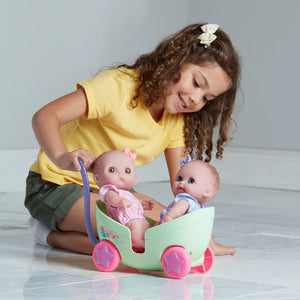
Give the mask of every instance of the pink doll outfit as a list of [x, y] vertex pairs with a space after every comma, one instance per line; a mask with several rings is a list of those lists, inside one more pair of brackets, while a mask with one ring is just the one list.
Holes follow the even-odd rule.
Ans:
[[190, 213], [204, 207], [201, 203], [200, 205], [197, 200], [189, 194], [187, 193], [179, 193], [175, 198], [173, 202], [166, 208], [162, 211], [160, 215], [160, 219], [162, 220], [163, 218], [167, 213], [175, 204], [177, 202], [182, 199], [184, 199], [188, 202], [189, 206], [189, 208], [186, 214], [189, 213]]
[[[101, 187], [99, 192], [100, 198], [100, 200], [106, 204], [108, 215], [113, 219], [124, 225], [125, 225], [130, 221], [134, 219], [145, 219], [144, 215], [144, 210], [139, 200], [130, 192], [125, 190], [119, 189], [118, 189], [113, 185], [109, 184]], [[132, 202], [132, 205], [128, 207], [113, 207], [106, 203], [105, 194], [111, 190], [115, 191], [118, 195], [128, 199]]]

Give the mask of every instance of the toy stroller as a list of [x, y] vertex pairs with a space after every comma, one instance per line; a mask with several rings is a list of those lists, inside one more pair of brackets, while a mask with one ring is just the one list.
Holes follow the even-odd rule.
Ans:
[[84, 207], [85, 213], [85, 219], [88, 235], [94, 247], [93, 254], [93, 260], [95, 265], [99, 270], [109, 272], [115, 270], [118, 266], [120, 262], [130, 267], [142, 270], [157, 271], [164, 271], [170, 278], [181, 278], [187, 275], [191, 271], [197, 273], [204, 273], [210, 270], [214, 262], [214, 255], [212, 250], [208, 246], [212, 233], [214, 214], [214, 207], [204, 208], [165, 223], [154, 227], [155, 221], [148, 218], [147, 219], [151, 227], [145, 232], [145, 251], [142, 253], [135, 253], [132, 248], [130, 229], [109, 217], [108, 218], [105, 204], [99, 200], [96, 203], [95, 211], [98, 234], [100, 241], [96, 238], [92, 228], [90, 214], [90, 195], [88, 178], [85, 167], [81, 159], [78, 160], [81, 166], [81, 175], [83, 180], [85, 201]]

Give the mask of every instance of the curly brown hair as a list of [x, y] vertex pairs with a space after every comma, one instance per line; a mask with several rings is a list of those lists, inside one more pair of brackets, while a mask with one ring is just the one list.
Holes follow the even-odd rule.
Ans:
[[207, 48], [200, 44], [198, 37], [202, 32], [201, 26], [206, 23], [190, 25], [163, 40], [154, 51], [140, 56], [133, 65], [123, 64], [117, 67], [122, 67], [139, 70], [138, 87], [136, 98], [132, 100], [131, 105], [133, 108], [137, 106], [139, 95], [143, 94], [144, 103], [148, 108], [154, 103], [164, 103], [166, 97], [170, 86], [176, 83], [180, 80], [181, 68], [188, 63], [194, 64], [202, 66], [208, 63], [218, 63], [228, 75], [231, 80], [231, 88], [225, 92], [206, 104], [200, 111], [192, 113], [184, 113], [184, 122], [185, 126], [184, 131], [186, 148], [193, 158], [203, 160], [203, 154], [206, 154], [205, 161], [210, 162], [213, 148], [213, 136], [214, 130], [219, 124], [219, 133], [216, 144], [217, 151], [215, 156], [222, 159], [223, 151], [223, 146], [230, 140], [229, 131], [232, 121], [231, 117], [240, 80], [240, 68], [239, 57], [235, 50], [229, 37], [224, 31], [219, 28], [216, 32], [217, 39], [212, 42]]

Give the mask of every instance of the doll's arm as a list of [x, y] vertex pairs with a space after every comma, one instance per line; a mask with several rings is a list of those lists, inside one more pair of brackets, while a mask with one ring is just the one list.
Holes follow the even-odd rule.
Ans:
[[188, 201], [184, 199], [182, 199], [180, 200], [174, 204], [174, 206], [169, 209], [169, 210], [163, 218], [160, 223], [164, 223], [179, 217], [183, 215], [188, 211], [189, 205]]
[[124, 197], [118, 195], [117, 192], [113, 191], [114, 190], [110, 190], [106, 193], [105, 198], [105, 202], [111, 206], [114, 207], [127, 207], [131, 206], [132, 202], [128, 199]]

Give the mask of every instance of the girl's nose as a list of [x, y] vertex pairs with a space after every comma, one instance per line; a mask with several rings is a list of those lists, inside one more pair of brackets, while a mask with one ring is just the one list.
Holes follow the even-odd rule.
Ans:
[[202, 102], [204, 101], [202, 100], [204, 95], [201, 93], [194, 95], [190, 97], [190, 100], [192, 107], [199, 109], [203, 107], [202, 106], [206, 103]]
[[202, 97], [203, 96], [199, 94], [201, 93], [196, 93], [192, 95], [191, 94], [190, 99], [191, 103], [195, 106], [197, 106], [199, 104]]

